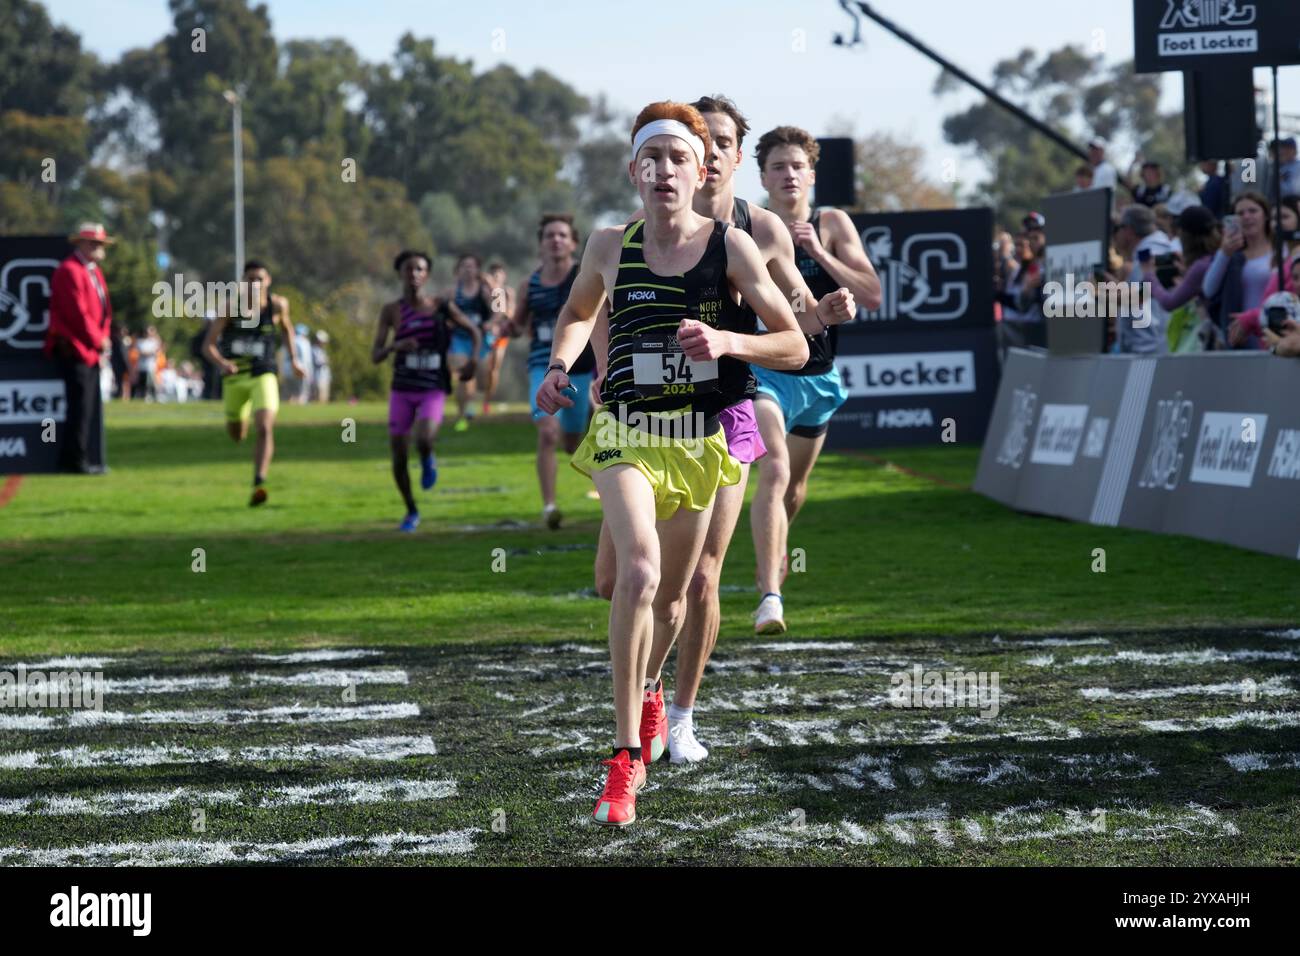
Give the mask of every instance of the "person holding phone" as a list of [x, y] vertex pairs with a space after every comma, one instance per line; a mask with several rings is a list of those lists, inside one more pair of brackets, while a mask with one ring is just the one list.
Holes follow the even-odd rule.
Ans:
[[[1127, 279], [1132, 283], [1143, 283], [1148, 268], [1154, 271], [1154, 257], [1172, 252], [1169, 238], [1157, 228], [1154, 214], [1150, 208], [1136, 203], [1124, 208], [1114, 236], [1115, 249], [1123, 256], [1133, 255], [1133, 267]], [[1159, 354], [1167, 351], [1166, 329], [1170, 315], [1153, 295], [1153, 299], [1128, 315], [1116, 316], [1116, 352], [1135, 354]]]
[[1202, 295], [1204, 277], [1210, 266], [1214, 252], [1221, 244], [1222, 238], [1218, 223], [1213, 214], [1205, 206], [1195, 205], [1186, 208], [1176, 219], [1176, 226], [1183, 250], [1181, 276], [1172, 288], [1158, 280], [1157, 259], [1151, 256], [1142, 265], [1144, 281], [1150, 282], [1152, 295], [1158, 304], [1172, 315], [1179, 309], [1190, 308], [1203, 317], [1208, 315], [1208, 304]]
[[1227, 334], [1229, 343], [1234, 348], [1259, 348], [1259, 337], [1249, 333], [1235, 320], [1236, 314], [1257, 308], [1262, 303], [1269, 280], [1269, 273], [1274, 269], [1270, 207], [1268, 201], [1259, 193], [1247, 192], [1238, 196], [1233, 207], [1233, 216], [1226, 217], [1221, 245], [1206, 273], [1202, 288], [1203, 297], [1216, 304], [1215, 319]]
[[[1273, 354], [1284, 357], [1300, 357], [1300, 299], [1293, 293], [1276, 293], [1265, 302], [1266, 323], [1260, 336]], [[1300, 281], [1300, 257], [1292, 265], [1291, 281], [1293, 285]]]

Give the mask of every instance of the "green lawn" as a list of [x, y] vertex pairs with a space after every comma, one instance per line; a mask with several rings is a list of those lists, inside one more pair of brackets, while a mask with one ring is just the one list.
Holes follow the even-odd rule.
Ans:
[[[530, 424], [519, 415], [443, 438], [437, 492], [424, 497], [424, 526], [412, 537], [394, 532], [401, 510], [389, 473], [382, 406], [284, 409], [268, 507], [248, 509], [249, 449], [231, 447], [214, 406], [110, 408], [107, 478], [30, 477], [0, 514], [0, 673], [63, 668], [104, 674], [103, 711], [0, 708], [0, 865], [154, 863], [505, 864], [1292, 865], [1300, 861], [1300, 713], [1294, 680], [1300, 644], [1289, 632], [1300, 620], [1296, 563], [1212, 544], [1019, 515], [967, 491], [979, 454], [969, 447], [825, 456], [790, 544], [806, 552], [807, 570], [786, 582], [788, 637], [753, 638], [752, 547], [745, 517], [724, 575], [723, 635], [697, 704], [699, 735], [712, 754], [699, 766], [652, 765], [633, 828], [609, 833], [589, 820], [612, 730], [604, 603], [589, 592], [598, 510], [575, 471], [561, 469], [562, 531], [540, 528]], [[979, 675], [1000, 681], [997, 714], [947, 701], [899, 708], [888, 697], [896, 679], [918, 665], [930, 673]], [[1107, 573], [1092, 573], [1093, 548], [1106, 549]], [[344, 417], [357, 420], [357, 442], [341, 441]], [[205, 549], [206, 572], [193, 572], [194, 548]], [[506, 571], [491, 571], [495, 549], [506, 551]]]
[[[541, 528], [533, 460], [533, 428], [520, 414], [440, 439], [440, 484], [423, 498], [424, 525], [414, 537], [394, 533], [402, 512], [389, 470], [383, 405], [285, 407], [281, 416], [267, 508], [247, 509], [251, 451], [225, 438], [217, 405], [109, 407], [110, 476], [97, 478], [30, 476], [0, 514], [0, 579], [7, 583], [0, 621], [5, 648], [13, 654], [330, 644], [420, 644], [453, 641], [545, 641], [597, 636], [602, 619], [598, 606], [571, 596], [589, 587], [599, 503], [586, 498], [587, 480], [562, 465], [560, 503], [569, 519], [559, 533]], [[1295, 562], [1210, 543], [1020, 515], [974, 494], [924, 480], [856, 456], [827, 454], [819, 464], [790, 543], [806, 552], [806, 572], [787, 581], [787, 611], [794, 633], [808, 637], [1086, 632], [1097, 629], [1295, 624], [1300, 616], [1300, 586]], [[749, 634], [753, 555], [746, 511], [724, 571], [723, 641]], [[966, 486], [979, 459], [975, 447], [880, 452], [889, 461]], [[1107, 573], [1092, 573], [1092, 551], [1106, 549]], [[508, 553], [505, 573], [490, 572], [497, 548]], [[356, 419], [356, 442], [342, 441], [344, 418]], [[196, 548], [205, 550], [206, 573], [192, 571]]]

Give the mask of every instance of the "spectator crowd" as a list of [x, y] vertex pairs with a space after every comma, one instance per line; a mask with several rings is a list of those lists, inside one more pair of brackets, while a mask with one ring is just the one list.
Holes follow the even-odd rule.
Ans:
[[[1075, 168], [1075, 191], [1110, 187], [1113, 191], [1112, 232], [1105, 260], [1088, 277], [1073, 277], [1101, 300], [1102, 283], [1140, 283], [1151, 298], [1131, 313], [1110, 317], [1106, 348], [1111, 352], [1140, 354], [1193, 352], [1220, 349], [1271, 350], [1280, 355], [1300, 356], [1300, 203], [1300, 164], [1294, 137], [1271, 142], [1267, 158], [1259, 161], [1202, 161], [1197, 168], [1205, 179], [1198, 193], [1170, 188], [1160, 162], [1144, 161], [1131, 191], [1106, 156], [1107, 144], [1099, 138], [1089, 142], [1089, 162]], [[1047, 222], [1040, 213], [1025, 215], [1020, 233], [1001, 232], [994, 240], [994, 284], [999, 333], [1003, 345], [1045, 344]], [[1272, 208], [1275, 177], [1280, 178], [1281, 205]], [[1281, 262], [1276, 247], [1281, 234]]]

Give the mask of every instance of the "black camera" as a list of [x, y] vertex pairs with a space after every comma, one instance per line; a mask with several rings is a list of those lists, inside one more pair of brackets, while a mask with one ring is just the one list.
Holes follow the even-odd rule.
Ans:
[[1280, 335], [1284, 333], [1283, 325], [1288, 317], [1288, 310], [1283, 306], [1273, 306], [1266, 309], [1267, 323], [1269, 329], [1276, 334]]
[[1156, 276], [1161, 285], [1166, 289], [1170, 288], [1176, 283], [1179, 271], [1175, 254], [1167, 253], [1155, 257]]

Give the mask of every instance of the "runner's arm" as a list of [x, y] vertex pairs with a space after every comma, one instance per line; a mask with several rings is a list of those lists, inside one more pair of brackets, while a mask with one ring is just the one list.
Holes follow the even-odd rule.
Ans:
[[[726, 233], [728, 272], [728, 280], [762, 321], [768, 332], [762, 335], [726, 334], [729, 339], [724, 353], [743, 361], [779, 370], [798, 370], [808, 361], [808, 346], [790, 304], [770, 278], [762, 256], [752, 238], [741, 231], [732, 229]], [[682, 347], [691, 353], [684, 341]]]
[[849, 216], [840, 210], [828, 209], [823, 213], [831, 239], [830, 248], [824, 247], [819, 263], [835, 282], [848, 289], [856, 301], [869, 310], [879, 309], [882, 301], [882, 287], [878, 276], [862, 246], [860, 238]]
[[600, 310], [592, 331], [590, 343], [595, 361], [591, 385], [592, 404], [601, 405], [600, 394], [604, 377], [607, 371], [609, 330], [610, 305], [607, 299]]
[[372, 363], [377, 364], [382, 362], [396, 350], [396, 343], [389, 345], [388, 341], [391, 322], [391, 304], [386, 304], [381, 308], [375, 336], [372, 346]]
[[202, 354], [213, 364], [229, 374], [228, 369], [231, 364], [225, 357], [221, 355], [217, 347], [217, 343], [229, 320], [226, 315], [215, 317], [209, 328], [202, 346]]
[[789, 231], [776, 215], [765, 210], [754, 209], [754, 228], [770, 256], [767, 261], [767, 268], [771, 278], [790, 303], [801, 331], [807, 335], [816, 335], [824, 331], [827, 326], [848, 321], [855, 316], [855, 302], [847, 289], [842, 288], [820, 300], [811, 292], [797, 266], [794, 244]]
[[520, 288], [515, 300], [516, 304], [512, 315], [509, 320], [509, 334], [518, 337], [523, 337], [529, 335], [531, 331], [531, 315], [528, 305], [526, 284], [521, 284]]
[[288, 300], [280, 296], [272, 296], [273, 306], [276, 310], [277, 320], [282, 324], [285, 334], [285, 345], [290, 361], [290, 366], [298, 377], [305, 377], [305, 370], [298, 359], [295, 346], [296, 334], [290, 319], [290, 309]]
[[537, 394], [537, 405], [543, 411], [550, 414], [560, 408], [573, 406], [573, 401], [559, 391], [569, 385], [567, 371], [577, 360], [591, 338], [602, 305], [606, 298], [605, 268], [616, 261], [622, 233], [621, 226], [596, 231], [587, 243], [583, 258], [567, 299], [556, 320], [551, 356], [547, 365], [562, 364], [566, 372], [557, 375], [548, 371]]

